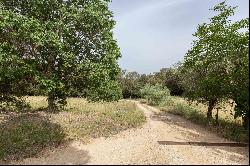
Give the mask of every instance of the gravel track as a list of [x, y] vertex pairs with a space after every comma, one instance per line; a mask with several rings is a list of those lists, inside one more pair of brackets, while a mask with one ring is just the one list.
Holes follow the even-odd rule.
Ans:
[[[221, 165], [225, 164], [229, 165], [238, 165], [240, 164], [249, 165], [249, 147], [210, 146], [179, 145], [178, 142], [207, 142], [224, 143], [229, 141], [214, 134], [197, 125], [194, 124], [178, 116], [170, 114], [159, 115], [160, 111], [152, 107], [138, 103], [137, 101], [137, 106], [144, 111], [147, 121], [142, 127], [124, 131], [110, 138], [100, 138], [92, 140], [90, 144], [85, 145], [75, 141], [70, 143], [66, 146], [54, 150], [38, 158], [29, 158], [19, 162], [14, 162], [10, 164], [94, 164], [100, 165], [109, 164], [170, 164], [193, 164], [210, 164]], [[160, 141], [174, 141], [166, 145], [162, 145], [157, 142]]]

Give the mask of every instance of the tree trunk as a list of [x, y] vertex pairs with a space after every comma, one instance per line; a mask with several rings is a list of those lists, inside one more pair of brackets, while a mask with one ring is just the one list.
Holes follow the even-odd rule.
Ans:
[[216, 125], [218, 126], [219, 125], [218, 118], [219, 114], [218, 116], [219, 110], [220, 109], [217, 109], [216, 118]]
[[211, 123], [212, 117], [212, 111], [216, 103], [216, 100], [211, 100], [210, 102], [209, 100], [208, 109], [207, 116], [207, 120], [210, 126]]
[[247, 130], [249, 130], [249, 119], [248, 115], [246, 115], [242, 117], [243, 123], [243, 127]]
[[51, 113], [52, 112], [56, 109], [55, 98], [55, 97], [53, 93], [49, 93], [48, 96], [48, 109]]

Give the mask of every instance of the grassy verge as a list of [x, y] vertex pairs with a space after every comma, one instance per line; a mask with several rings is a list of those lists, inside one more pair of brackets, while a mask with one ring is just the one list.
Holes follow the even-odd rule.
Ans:
[[215, 118], [215, 114], [216, 110], [213, 111], [213, 120], [211, 126], [208, 126], [206, 122], [206, 116], [207, 106], [206, 106], [202, 104], [195, 105], [197, 104], [189, 104], [183, 99], [179, 97], [171, 97], [172, 102], [167, 102], [164, 106], [162, 105], [157, 107], [161, 109], [160, 110], [177, 115], [181, 116], [193, 122], [194, 123], [201, 125], [211, 130], [224, 137], [234, 141], [243, 142], [248, 142], [249, 140], [249, 134], [241, 125], [241, 119], [234, 119], [232, 114], [231, 116], [230, 112], [230, 108], [226, 106], [226, 107], [228, 111], [220, 111], [219, 114], [218, 124], [216, 124]]
[[145, 122], [145, 118], [143, 112], [137, 108], [133, 102], [125, 101], [106, 103], [88, 103], [86, 100], [78, 98], [72, 98], [68, 99], [68, 105], [65, 110], [57, 113], [51, 113], [43, 111], [36, 111], [47, 107], [46, 97], [29, 97], [25, 100], [31, 105], [31, 110], [28, 112], [18, 111], [20, 112], [0, 112], [0, 160], [8, 160], [21, 159], [36, 156], [41, 153], [46, 149], [55, 147], [69, 140], [80, 140], [85, 143], [89, 141], [90, 139], [100, 137], [107, 137], [129, 128], [140, 126]]
[[[145, 118], [143, 112], [136, 107], [135, 103], [128, 101], [123, 101], [111, 103], [106, 102], [102, 103], [88, 103], [84, 100], [78, 99], [69, 99], [69, 105], [68, 112], [61, 112], [57, 115], [52, 117], [51, 119], [58, 124], [60, 124], [66, 132], [68, 138], [80, 140], [85, 142], [92, 138], [103, 137], [107, 137], [114, 134], [118, 133], [120, 131], [139, 126], [145, 122]], [[79, 104], [74, 104], [75, 101]]]

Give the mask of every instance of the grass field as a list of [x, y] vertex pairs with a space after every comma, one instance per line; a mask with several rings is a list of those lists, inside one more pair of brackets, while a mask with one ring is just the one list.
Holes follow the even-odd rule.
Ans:
[[36, 97], [26, 97], [26, 101], [30, 104], [31, 108], [27, 111], [23, 112], [22, 111], [16, 112], [15, 111], [9, 112], [0, 112], [0, 159], [5, 160], [21, 159], [24, 158], [38, 155], [46, 149], [56, 147], [61, 144], [65, 143], [70, 140], [79, 140], [85, 143], [94, 138], [101, 137], [107, 137], [129, 128], [140, 126], [145, 122], [145, 118], [143, 112], [136, 107], [135, 103], [128, 101], [93, 103], [88, 103], [85, 99], [79, 98], [68, 98], [68, 104], [65, 110], [54, 113], [50, 113], [45, 111], [47, 104], [46, 98], [41, 96]]
[[[157, 106], [160, 110], [177, 115], [181, 116], [195, 123], [203, 126], [210, 130], [211, 130], [224, 137], [235, 141], [244, 142], [248, 142], [249, 140], [249, 133], [241, 126], [242, 122], [242, 118], [238, 118], [234, 119], [234, 106], [232, 107], [228, 104], [221, 104], [226, 108], [224, 109], [219, 111], [218, 114], [219, 118], [218, 119], [218, 124], [216, 124], [215, 117], [217, 111], [215, 108], [213, 111], [213, 120], [211, 126], [207, 126], [206, 119], [207, 106], [203, 104], [198, 104], [198, 105], [194, 103], [189, 104], [187, 101], [180, 97], [171, 96], [170, 100], [171, 102], [168, 101], [164, 106]], [[140, 102], [147, 103], [145, 102], [147, 101], [143, 100]]]

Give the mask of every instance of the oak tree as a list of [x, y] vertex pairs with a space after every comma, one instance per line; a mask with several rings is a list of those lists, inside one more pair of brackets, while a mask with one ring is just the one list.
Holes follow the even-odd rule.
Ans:
[[[121, 91], [117, 79], [120, 69], [116, 60], [120, 57], [120, 52], [112, 32], [115, 24], [112, 13], [108, 8], [109, 0], [13, 0], [2, 0], [0, 3], [0, 47], [1, 75], [0, 82], [6, 82], [8, 77], [12, 77], [13, 83], [17, 79], [21, 78], [28, 73], [30, 80], [45, 90], [48, 96], [49, 109], [53, 110], [59, 105], [65, 105], [68, 94], [68, 90], [73, 87], [78, 91], [83, 91], [88, 98], [92, 100], [118, 100], [121, 96]], [[12, 75], [12, 71], [18, 71], [19, 75]], [[4, 66], [5, 61], [8, 61], [10, 65]], [[13, 90], [12, 94], [16, 94]], [[2, 73], [5, 73], [4, 77]]]

